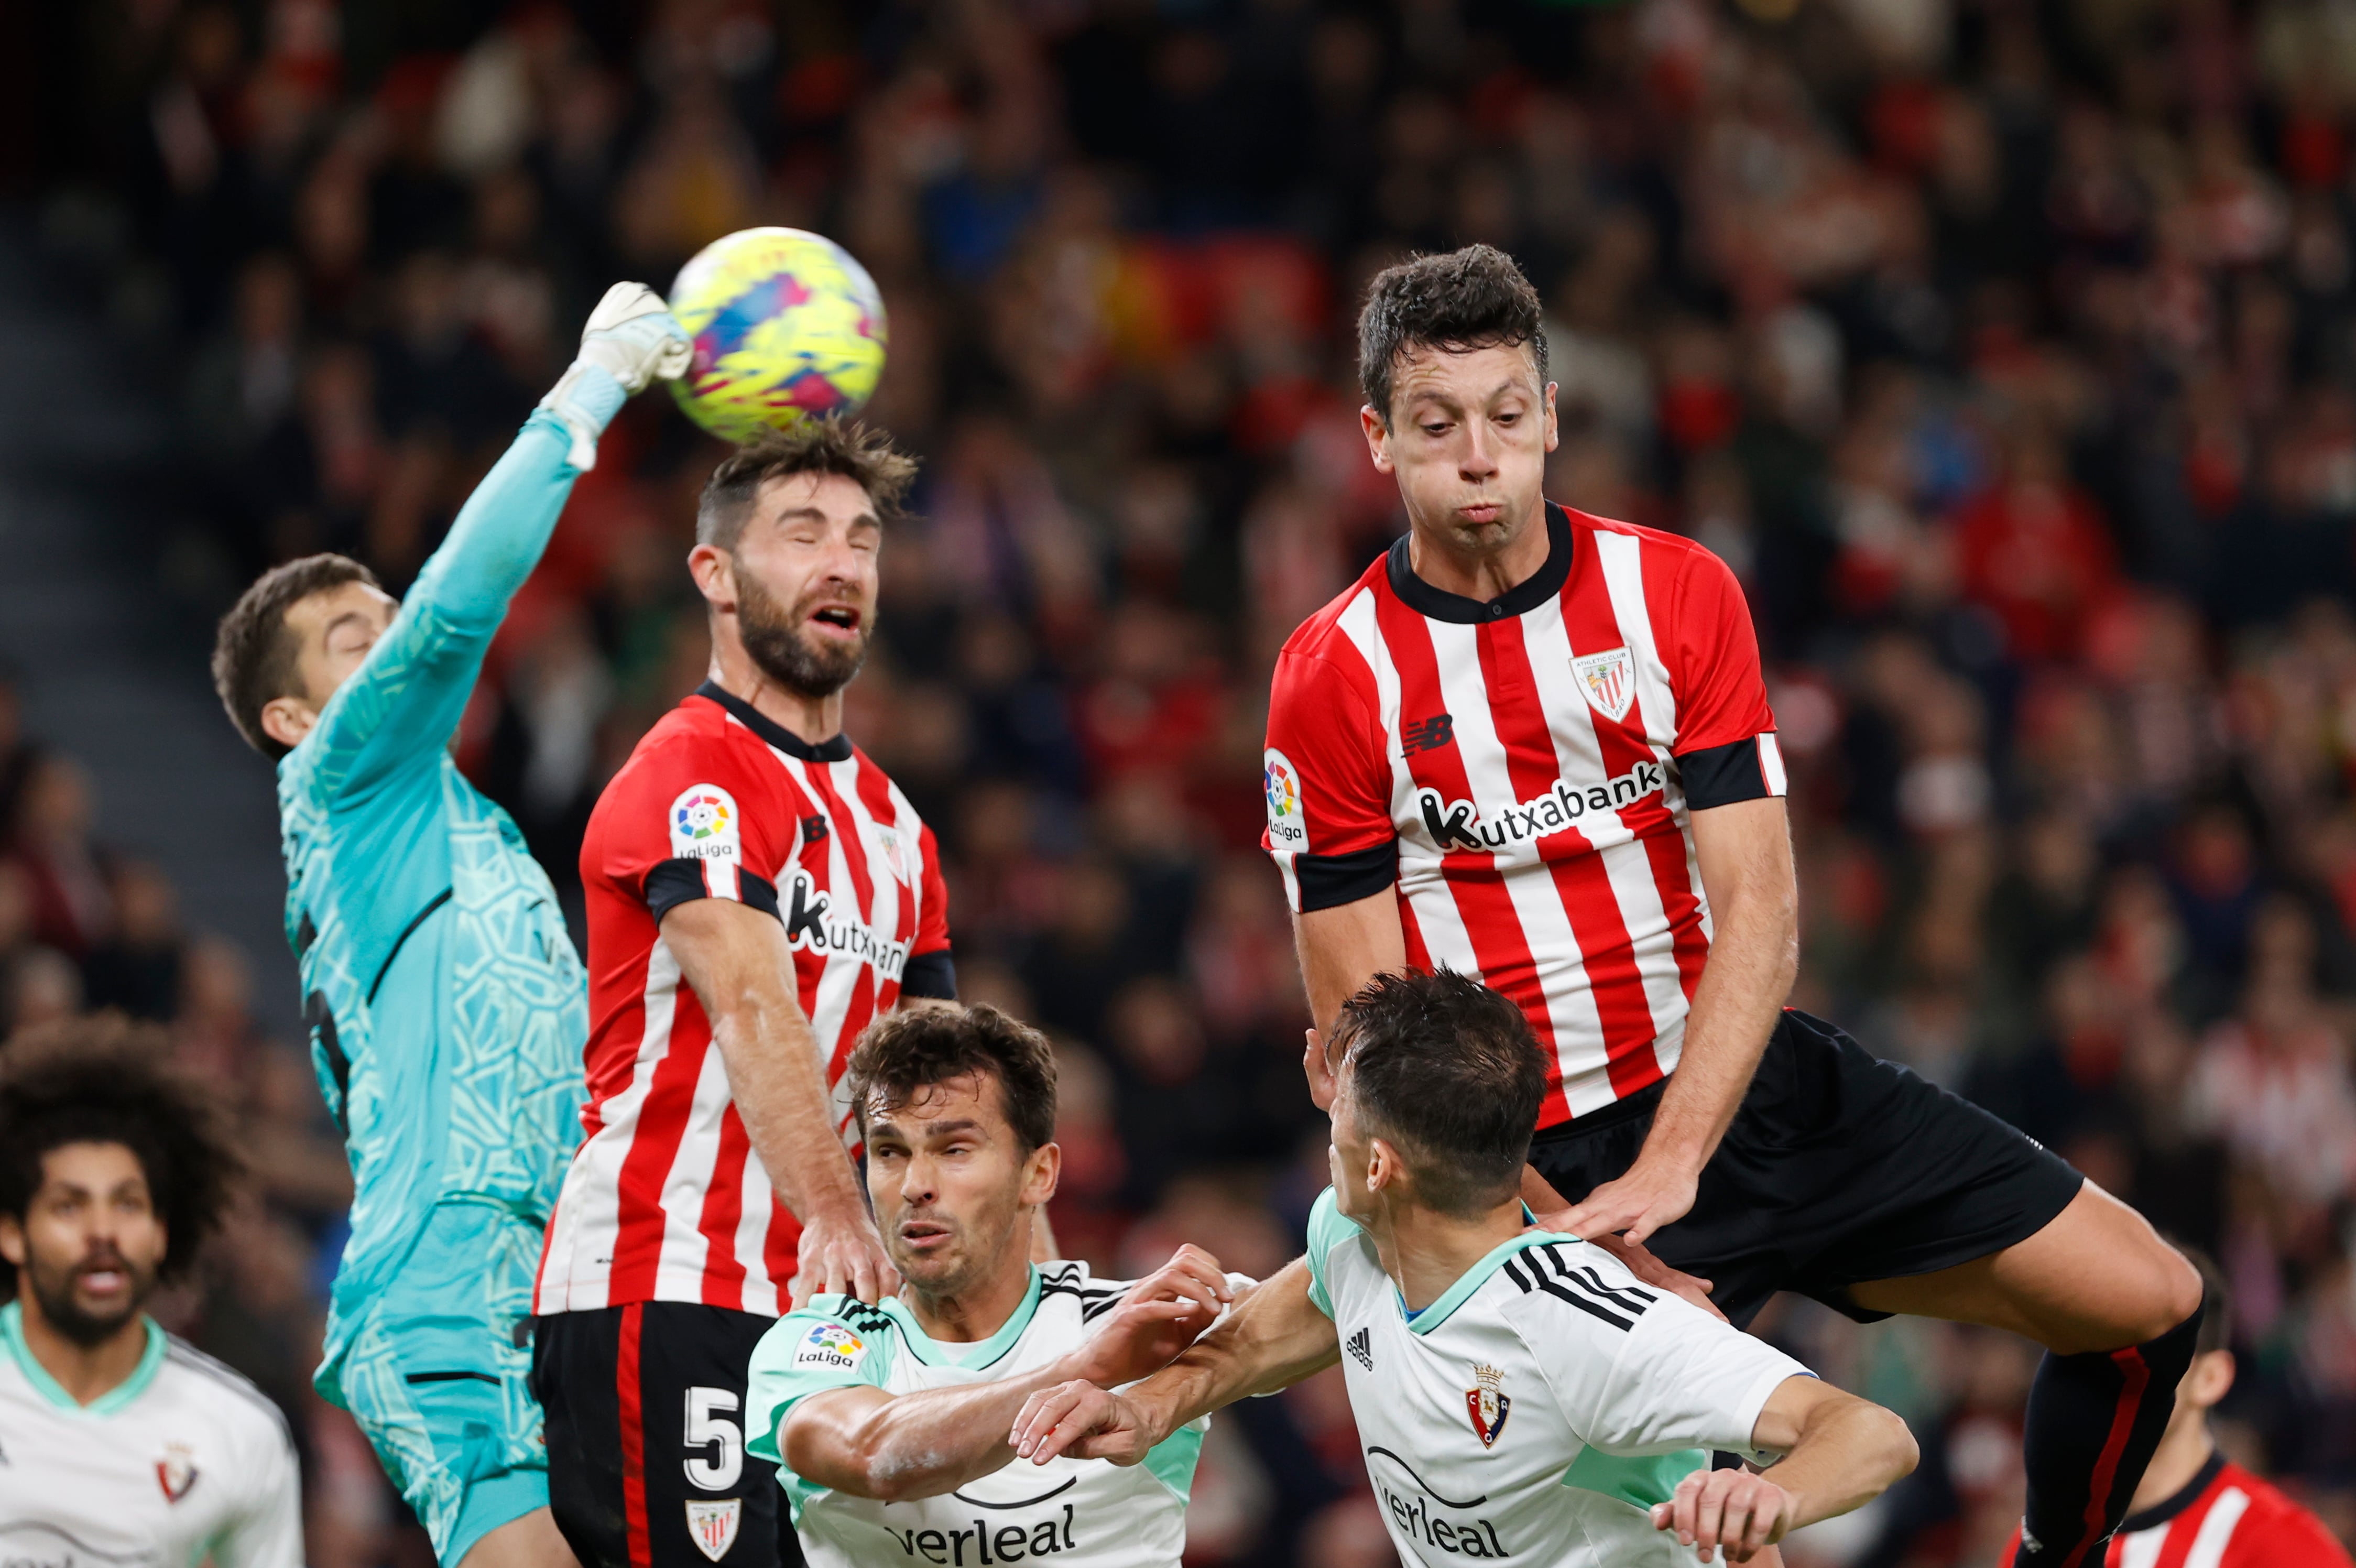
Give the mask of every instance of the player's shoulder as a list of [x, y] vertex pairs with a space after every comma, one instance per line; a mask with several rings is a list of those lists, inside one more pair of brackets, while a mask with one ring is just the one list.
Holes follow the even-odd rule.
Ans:
[[2296, 1563], [2327, 1568], [2351, 1561], [2337, 1539], [2308, 1509], [2268, 1480], [2230, 1462], [2222, 1466], [2211, 1490], [2220, 1500], [2228, 1489], [2239, 1490], [2246, 1498], [2242, 1518], [2231, 1538], [2233, 1552], [2226, 1563]]
[[1305, 620], [1286, 639], [1277, 657], [1280, 673], [1287, 664], [1306, 660], [1339, 661], [1339, 667], [1349, 670], [1364, 667], [1350, 629], [1344, 624], [1354, 607], [1369, 596], [1386, 591], [1388, 553], [1385, 553], [1356, 580]]
[[900, 1323], [884, 1305], [866, 1304], [853, 1295], [821, 1294], [782, 1317], [764, 1335], [754, 1359], [755, 1368], [791, 1372], [855, 1373], [879, 1349], [886, 1350], [886, 1359], [904, 1336]]
[[1663, 1298], [1659, 1291], [1643, 1284], [1612, 1255], [1573, 1236], [1537, 1232], [1502, 1261], [1489, 1288], [1508, 1317], [1542, 1320], [1550, 1324], [1627, 1331]]
[[1084, 1260], [1062, 1260], [1038, 1264], [1041, 1311], [1053, 1308], [1076, 1313], [1082, 1323], [1092, 1323], [1115, 1307], [1136, 1282], [1131, 1280], [1098, 1278]]
[[1655, 563], [1674, 573], [1694, 567], [1722, 572], [1730, 571], [1720, 557], [1697, 540], [1673, 532], [1604, 517], [1566, 507], [1562, 509], [1575, 535], [1622, 537], [1634, 541], [1650, 565]]
[[159, 1380], [167, 1383], [175, 1401], [203, 1412], [219, 1429], [250, 1453], [293, 1452], [294, 1443], [284, 1411], [250, 1380], [222, 1361], [198, 1349], [178, 1337], [166, 1334]]
[[693, 693], [650, 727], [607, 785], [599, 801], [600, 810], [627, 809], [651, 802], [661, 807], [682, 789], [703, 782], [738, 789], [779, 771], [760, 767], [766, 751], [761, 743], [715, 703]]

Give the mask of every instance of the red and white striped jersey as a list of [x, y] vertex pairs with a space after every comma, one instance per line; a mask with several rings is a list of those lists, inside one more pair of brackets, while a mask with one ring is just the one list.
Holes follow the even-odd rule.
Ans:
[[[708, 1018], [659, 929], [669, 909], [703, 897], [754, 905], [785, 923], [803, 1011], [813, 1025], [827, 1083], [835, 1088], [859, 1034], [903, 996], [954, 996], [945, 893], [933, 835], [884, 773], [843, 737], [812, 746], [710, 682], [651, 728], [597, 802], [580, 861], [588, 914], [591, 1019], [584, 1130], [549, 1228], [534, 1308], [542, 1315], [667, 1299], [777, 1316], [796, 1267], [799, 1225], [778, 1199], [736, 1110]], [[851, 1109], [837, 1092], [838, 1132], [851, 1139]]]
[[2179, 1493], [2156, 1507], [2129, 1516], [2108, 1544], [2105, 1568], [2349, 1568], [2350, 1555], [2317, 1518], [2269, 1483], [2228, 1462], [2219, 1453]]
[[1687, 539], [1547, 506], [1549, 555], [1542, 570], [1496, 600], [1483, 603], [1438, 590], [1413, 575], [1406, 538], [1288, 640], [1275, 668], [1265, 760], [1266, 837], [1296, 912], [1338, 906], [1396, 887], [1410, 963], [1476, 974], [1523, 1006], [1555, 1064], [1541, 1127], [1594, 1110], [1660, 1081], [1677, 1063], [1687, 1007], [1708, 951], [1711, 924], [1688, 833], [1689, 811], [1783, 793], [1784, 779], [1751, 619], [1736, 579], [1717, 557]]

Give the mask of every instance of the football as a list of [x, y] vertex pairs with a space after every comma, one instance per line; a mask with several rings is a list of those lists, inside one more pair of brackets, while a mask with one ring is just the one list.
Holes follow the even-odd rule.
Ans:
[[764, 227], [733, 232], [705, 247], [680, 269], [669, 299], [671, 311], [693, 340], [693, 357], [689, 372], [670, 383], [681, 408], [703, 428], [739, 444], [804, 419], [855, 411], [873, 393], [884, 363], [887, 336], [884, 306], [872, 277], [844, 249], [822, 235], [790, 228]]

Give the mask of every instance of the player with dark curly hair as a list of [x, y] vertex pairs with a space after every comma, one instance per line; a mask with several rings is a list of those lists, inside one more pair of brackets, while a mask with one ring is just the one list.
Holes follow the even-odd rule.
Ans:
[[20, 1036], [0, 1053], [0, 1251], [12, 1300], [0, 1308], [0, 1559], [12, 1563], [194, 1563], [209, 1555], [217, 1568], [299, 1568], [303, 1556], [297, 1460], [284, 1416], [248, 1380], [165, 1332], [144, 1309], [157, 1285], [187, 1273], [204, 1238], [219, 1225], [241, 1167], [210, 1096], [167, 1067], [161, 1033], [109, 1016], [65, 1023]]

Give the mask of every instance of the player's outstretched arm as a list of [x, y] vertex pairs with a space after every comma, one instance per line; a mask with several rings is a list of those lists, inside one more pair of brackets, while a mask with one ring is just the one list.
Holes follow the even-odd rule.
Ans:
[[[1313, 1018], [1312, 1036], [1332, 1026], [1344, 1003], [1379, 973], [1399, 972], [1406, 967], [1405, 940], [1396, 891], [1388, 886], [1378, 893], [1346, 904], [1310, 910], [1294, 916], [1296, 949]], [[1304, 1063], [1313, 1101], [1320, 1110], [1331, 1110], [1336, 1063], [1325, 1053], [1322, 1036], [1312, 1038]]]
[[1023, 1404], [1042, 1391], [1077, 1380], [1087, 1384], [1129, 1382], [1162, 1366], [1213, 1323], [1231, 1300], [1232, 1290], [1215, 1258], [1192, 1245], [1182, 1247], [1166, 1266], [1134, 1285], [1082, 1347], [1026, 1377], [897, 1395], [872, 1387], [846, 1387], [808, 1395], [797, 1402], [784, 1421], [778, 1444], [789, 1468], [805, 1480], [860, 1497], [894, 1502], [939, 1495], [1001, 1467], [1017, 1456], [1009, 1434]]
[[872, 1304], [898, 1287], [899, 1279], [884, 1251], [857, 1174], [836, 1130], [832, 1102], [820, 1074], [818, 1044], [798, 999], [791, 952], [777, 918], [750, 906], [723, 898], [696, 898], [676, 906], [661, 917], [660, 933], [704, 1010], [727, 1072], [730, 1093], [753, 1147], [787, 1206], [802, 1225], [796, 1291], [797, 1305], [819, 1294], [845, 1294]]
[[627, 398], [658, 376], [677, 376], [686, 369], [691, 350], [685, 334], [653, 291], [637, 283], [621, 283], [609, 289], [585, 326], [579, 355], [461, 509], [444, 543], [427, 561], [391, 626], [320, 715], [317, 778], [328, 792], [355, 791], [406, 762], [438, 753], [456, 726], [484, 657], [514, 595], [539, 562], [578, 474], [594, 465], [596, 437]]
[[1788, 1377], [1770, 1396], [1753, 1429], [1752, 1447], [1786, 1455], [1766, 1471], [1702, 1470], [1685, 1477], [1672, 1500], [1654, 1506], [1655, 1528], [1674, 1532], [1707, 1563], [1721, 1549], [1730, 1562], [1743, 1563], [1794, 1529], [1858, 1509], [1913, 1469], [1918, 1458], [1916, 1444], [1903, 1421], [1886, 1409], [1806, 1376]]
[[1715, 1151], [1746, 1091], [1797, 972], [1797, 913], [1795, 876], [1783, 799], [1770, 796], [1694, 811], [1690, 822], [1697, 863], [1712, 913], [1715, 932], [1688, 1015], [1681, 1054], [1639, 1156], [1625, 1175], [1599, 1187], [1568, 1210], [1537, 1217], [1546, 1228], [1584, 1237], [1622, 1233], [1639, 1243], [1690, 1209], [1701, 1170]]
[[1278, 1391], [1338, 1361], [1341, 1348], [1333, 1321], [1310, 1299], [1311, 1271], [1302, 1258], [1244, 1294], [1227, 1317], [1153, 1376], [1122, 1393], [1110, 1392], [1096, 1380], [1076, 1380], [1037, 1391], [1025, 1401], [1012, 1428], [1012, 1440], [1018, 1454], [1040, 1466], [1063, 1454], [1132, 1466], [1184, 1424], [1244, 1397]]

